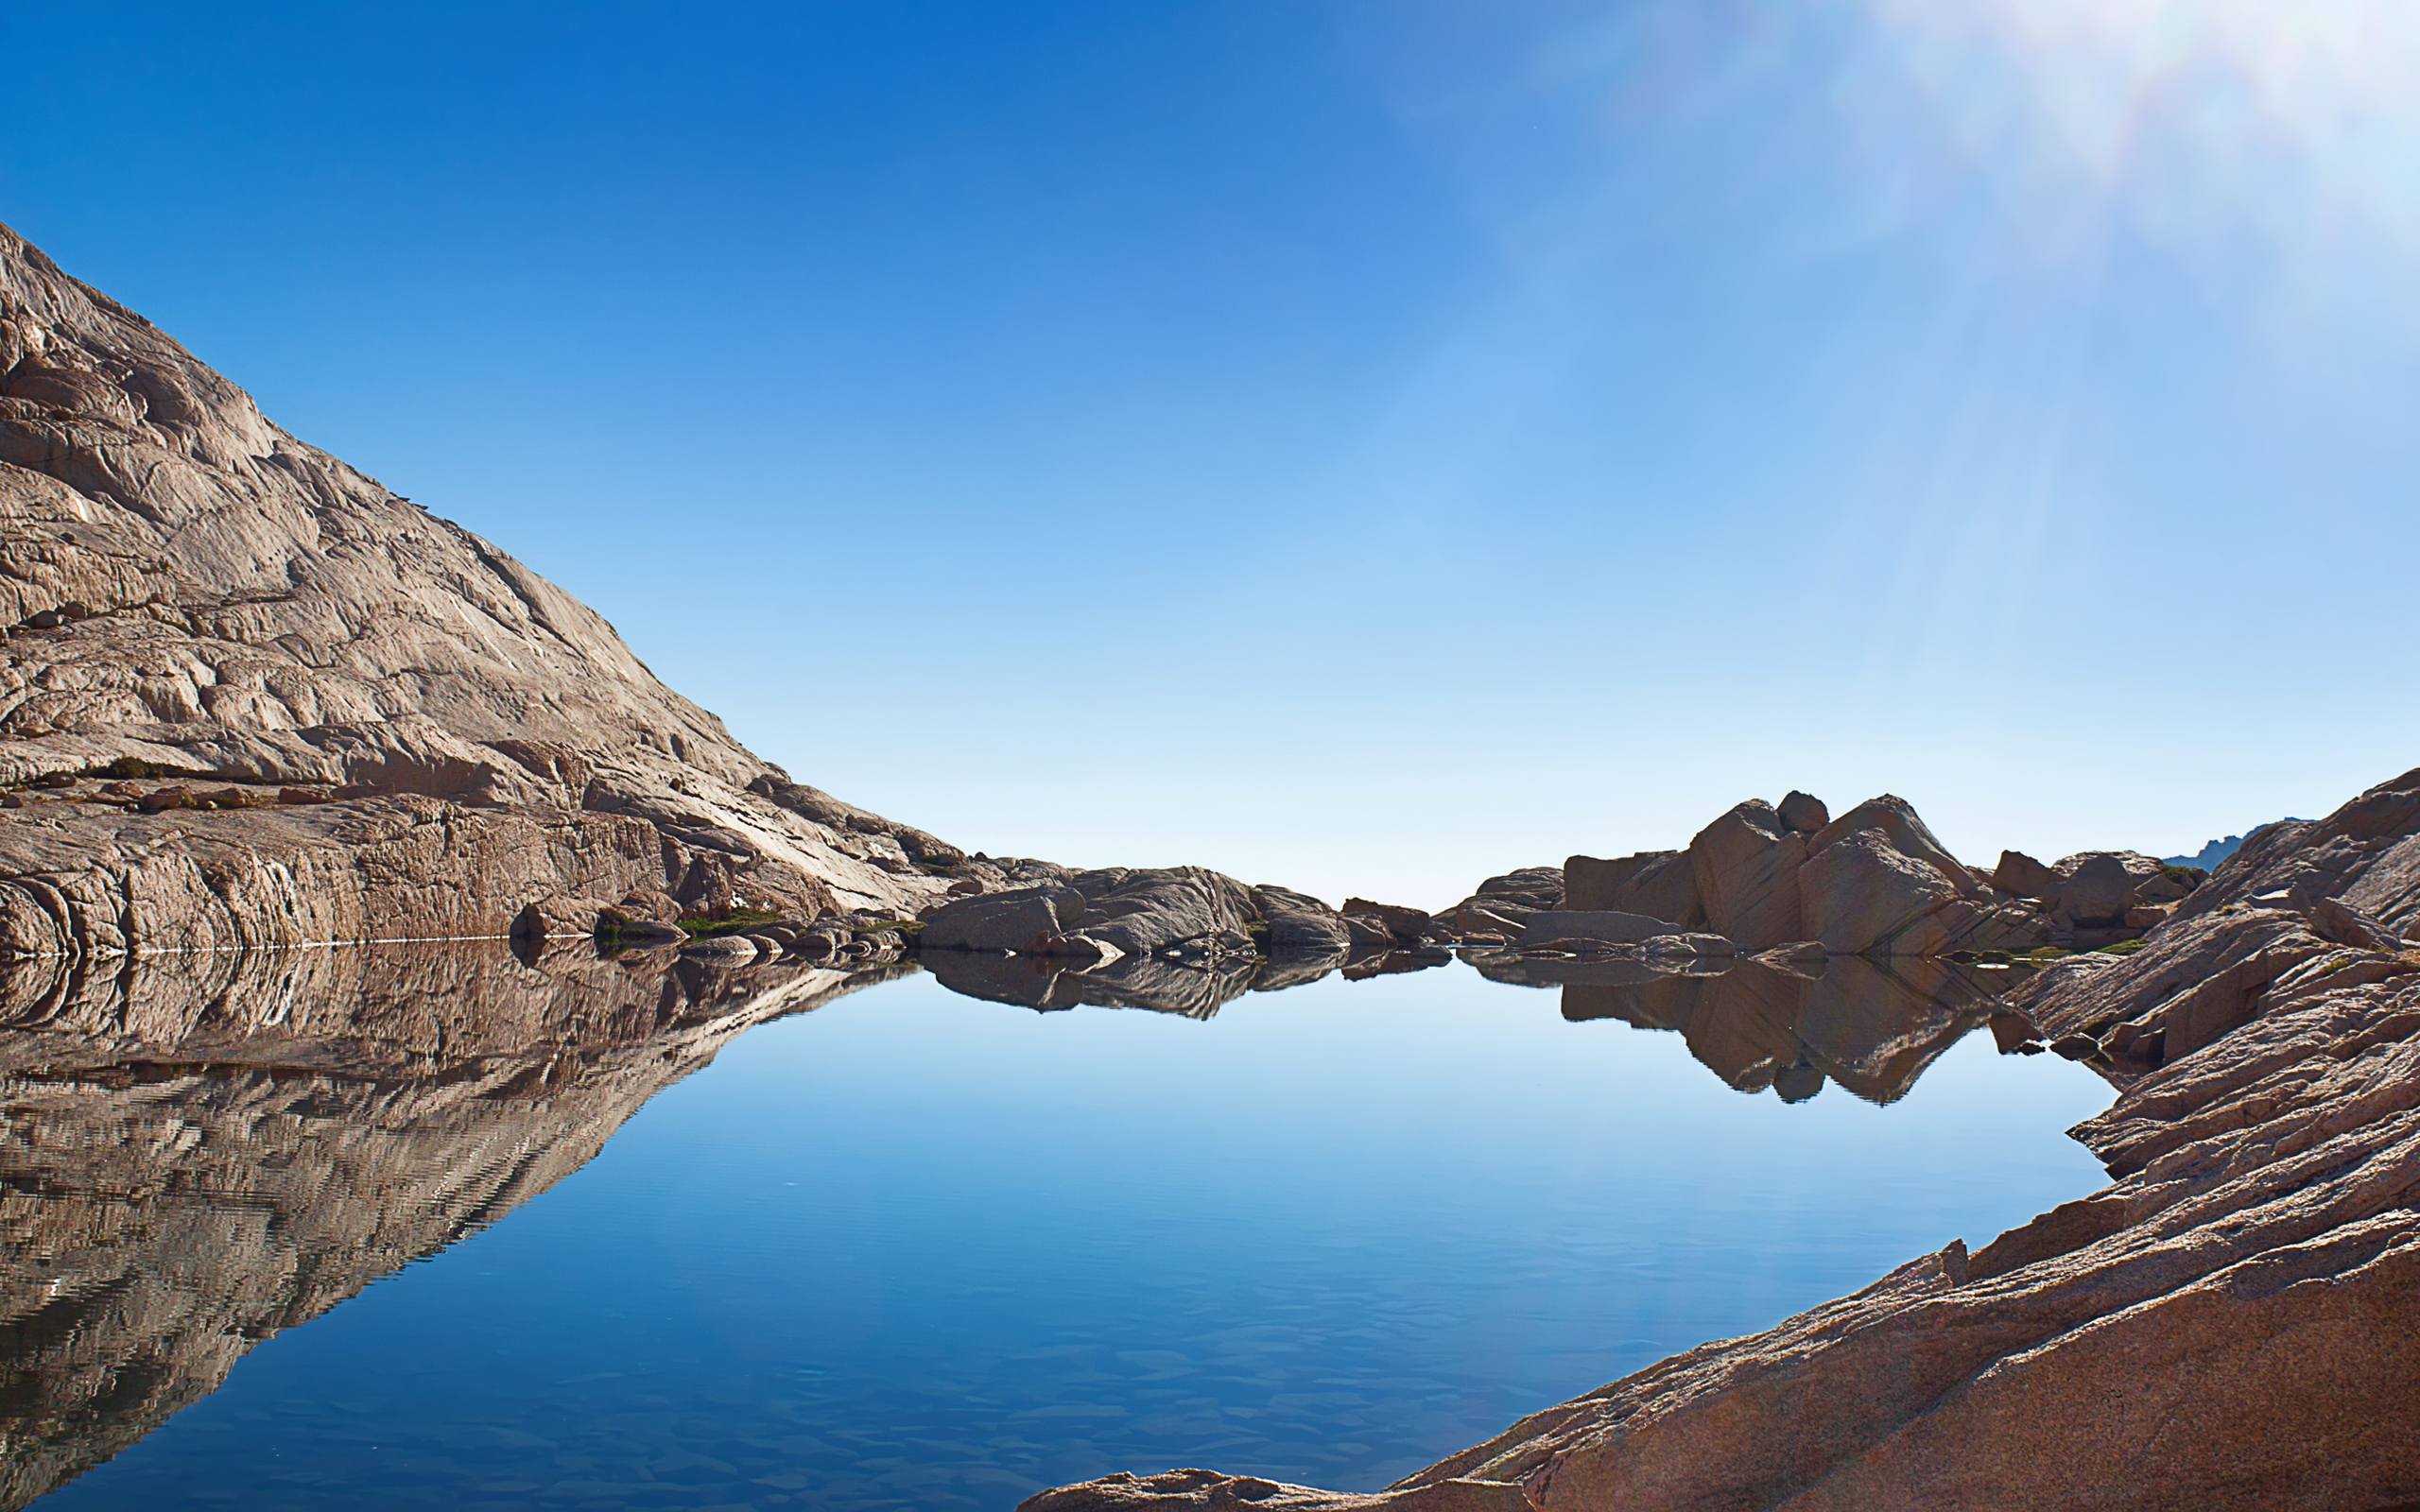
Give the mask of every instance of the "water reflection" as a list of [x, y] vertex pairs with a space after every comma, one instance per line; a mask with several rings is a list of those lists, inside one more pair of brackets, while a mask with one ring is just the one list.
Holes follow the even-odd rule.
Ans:
[[1753, 959], [1709, 963], [1718, 970], [1666, 973], [1634, 961], [1530, 961], [1518, 967], [1527, 984], [1561, 986], [1563, 1017], [1572, 1022], [1616, 1020], [1637, 1027], [1679, 1032], [1697, 1060], [1734, 1089], [1746, 1092], [1772, 1091], [1786, 1102], [1804, 1102], [1833, 1082], [1870, 1103], [1886, 1104], [1900, 1098], [1945, 1051], [1977, 1027], [1998, 1019], [2003, 1050], [2018, 1050], [2031, 1040], [2031, 1026], [2001, 1005], [1972, 969], [1949, 960], [1842, 957], [1786, 965]]
[[712, 972], [662, 955], [615, 964], [570, 951], [534, 970], [500, 948], [387, 947], [168, 959], [88, 974], [51, 962], [0, 978], [0, 1508], [17, 1508], [130, 1444], [215, 1388], [255, 1343], [316, 1316], [369, 1283], [491, 1223], [586, 1162], [641, 1105], [751, 1025], [808, 1009], [887, 974]]
[[[140, 963], [120, 973], [38, 968], [0, 975], [0, 1507], [18, 1508], [115, 1454], [216, 1389], [252, 1347], [492, 1223], [588, 1162], [649, 1097], [703, 1066], [740, 1033], [914, 968], [857, 974], [787, 967], [714, 968], [659, 954], [609, 961], [572, 950], [523, 961], [495, 947], [387, 947]], [[1713, 975], [1667, 975], [1624, 962], [1535, 961], [1490, 966], [1497, 978], [1561, 988], [1563, 1016], [1674, 1032], [1730, 1088], [1803, 1099], [1830, 1079], [1873, 1103], [1895, 1100], [1994, 1005], [1976, 979], [1947, 965], [1836, 961], [1800, 972], [1745, 961]], [[1206, 1020], [1248, 992], [1287, 990], [1335, 973], [1357, 981], [1443, 965], [1442, 953], [1398, 954], [1349, 963], [1132, 961], [1080, 974], [1013, 957], [944, 956], [930, 963], [940, 984], [965, 997], [1040, 1009], [1117, 1005]], [[1519, 1406], [1562, 1394], [1510, 1376], [1476, 1408], [1443, 1386], [1423, 1388], [1464, 1416], [1419, 1440], [1441, 1452]], [[1277, 1385], [1247, 1382], [1194, 1433], [1212, 1447]], [[1501, 1273], [1513, 1256], [1568, 1264], [1530, 1238], [1505, 1232], [1505, 1254], [1463, 1269]], [[1405, 1306], [1430, 1307], [1457, 1280], [1404, 1269]], [[1594, 1372], [1602, 1350], [1576, 1333], [1554, 1346]], [[1400, 1020], [1369, 1016], [1355, 1030], [1372, 1043], [1400, 1033]], [[1727, 1318], [1677, 1320], [1674, 1338], [1690, 1343]], [[1365, 1440], [1395, 1410], [1359, 1402]], [[952, 1397], [946, 1410], [963, 1415], [996, 1383]], [[1306, 1297], [1299, 1331], [1335, 1310]], [[1341, 989], [1385, 1004], [1395, 984]], [[1082, 1458], [1048, 1478], [1110, 1468]], [[838, 1153], [833, 1164], [878, 1159], [870, 1148]], [[1372, 1168], [1337, 1156], [1341, 1180]], [[890, 1504], [872, 1478], [862, 1505]], [[978, 1434], [970, 1443], [978, 1458], [1001, 1448]], [[1338, 1043], [1340, 1067], [1370, 1054]], [[1542, 1269], [1530, 1292], [1568, 1280]], [[1379, 1442], [1373, 1456], [1420, 1452]], [[1319, 1381], [1337, 1366], [1305, 1361]]]

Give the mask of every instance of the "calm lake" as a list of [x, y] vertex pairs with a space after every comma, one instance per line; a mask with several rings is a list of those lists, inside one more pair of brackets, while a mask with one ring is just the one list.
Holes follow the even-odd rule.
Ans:
[[0, 1438], [45, 1511], [212, 1507], [1006, 1509], [1039, 1487], [1109, 1471], [1199, 1464], [1338, 1487], [1376, 1488], [1543, 1407], [1711, 1337], [1754, 1331], [1960, 1236], [1974, 1245], [2102, 1181], [2098, 1164], [2062, 1131], [2109, 1101], [2100, 1078], [2053, 1056], [2001, 1056], [1968, 1003], [1953, 1017], [1852, 979], [1830, 1003], [1776, 1005], [1754, 992], [1505, 986], [1460, 966], [1239, 996], [1207, 1019], [1099, 1006], [1048, 1013], [953, 995], [927, 974], [907, 975], [735, 1033], [666, 1085], [626, 1076], [610, 1097], [522, 1073], [439, 1118], [393, 1088], [201, 1064], [0, 1080]]

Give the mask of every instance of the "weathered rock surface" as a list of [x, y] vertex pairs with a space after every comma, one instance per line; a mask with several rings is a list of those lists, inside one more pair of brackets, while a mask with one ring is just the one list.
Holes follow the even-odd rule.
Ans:
[[2322, 821], [2287, 821], [2256, 831], [2181, 908], [2180, 913], [2200, 913], [2230, 903], [2276, 894], [2305, 903], [2331, 896], [2373, 917], [2408, 939], [2420, 933], [2420, 769], [2372, 789]]
[[1524, 931], [1526, 919], [1532, 913], [1565, 906], [1566, 878], [1559, 868], [1532, 867], [1492, 877], [1481, 883], [1472, 895], [1432, 918], [1432, 926], [1444, 937], [1460, 941], [1504, 941], [1518, 937]]
[[2055, 868], [2023, 852], [2004, 850], [1993, 875], [1994, 886], [2019, 898], [2045, 902], [2056, 902], [2065, 880]]
[[1676, 933], [1671, 923], [1646, 915], [1608, 910], [1563, 910], [1541, 911], [1529, 917], [1521, 942], [1527, 948], [1565, 942], [1582, 942], [1606, 944], [1636, 944]]
[[1829, 810], [1823, 800], [1802, 791], [1794, 790], [1786, 796], [1776, 808], [1784, 827], [1802, 833], [1813, 834], [1824, 829], [1831, 821]]
[[1545, 868], [1495, 879], [1436, 920], [1443, 936], [1463, 946], [1544, 941], [1529, 925], [1532, 915], [1554, 910], [1643, 915], [1664, 920], [1674, 933], [1713, 932], [1753, 954], [1807, 942], [1836, 953], [1901, 955], [2031, 951], [2046, 945], [2086, 949], [2139, 936], [2162, 922], [2197, 884], [2199, 874], [2130, 852], [2099, 852], [2070, 857], [2054, 867], [2009, 850], [1988, 877], [1950, 854], [1905, 800], [1885, 795], [1834, 818], [1819, 799], [1793, 792], [1781, 809], [1756, 799], [1742, 803], [1700, 832], [1687, 849], [1608, 859], [1574, 854], [1557, 873]]
[[1706, 927], [1754, 951], [1806, 938], [1796, 879], [1808, 852], [1809, 837], [1787, 828], [1773, 806], [1759, 799], [1741, 803], [1697, 833], [1688, 849]]
[[2137, 901], [2134, 880], [2121, 860], [2113, 855], [2096, 855], [2082, 864], [2065, 879], [2058, 894], [2058, 910], [2075, 924], [2103, 926], [2119, 922]]
[[[2106, 1162], [2114, 1183], [1970, 1250], [1962, 1240], [1759, 1335], [1711, 1343], [1534, 1417], [1401, 1483], [1389, 1496], [1452, 1485], [1538, 1512], [1738, 1508], [1872, 1512], [1938, 1508], [2238, 1509], [2389, 1508], [2420, 1495], [2420, 952], [2373, 936], [2420, 913], [2420, 772], [2368, 793], [2327, 819], [2259, 833], [2129, 955], [2085, 954], [2060, 961], [2023, 982], [1992, 1022], [2006, 1049], [2069, 1042], [2120, 1090], [2114, 1106], [2074, 1132]], [[1703, 1060], [1782, 1090], [1806, 1011], [1758, 1005], [1783, 974], [1748, 962], [1713, 979], [1651, 978], [1567, 988], [1566, 1008], [1682, 1026]], [[1251, 1504], [1253, 1485], [1191, 1472], [1179, 1483], [1127, 1482], [1053, 1493], [1050, 1512]], [[1277, 1488], [1270, 1503], [1313, 1510], [1386, 1505], [1370, 1498]], [[1572, 963], [1580, 971], [1645, 972], [1639, 962]]]
[[1605, 910], [1644, 914], [1684, 928], [1696, 928], [1707, 921], [1691, 856], [1686, 851], [1663, 851], [1611, 860], [1573, 854], [1564, 864], [1564, 909]]
[[[1049, 879], [1001, 891], [949, 899], [925, 908], [915, 950], [944, 985], [968, 995], [1050, 1010], [1085, 1004], [1145, 1006], [1205, 1017], [1244, 990], [1302, 985], [1347, 963], [1365, 928], [1379, 935], [1375, 952], [1397, 948], [1374, 914], [1365, 925], [1305, 894], [1271, 885], [1249, 886], [1205, 868], [1113, 868], [1076, 871], [1027, 863], [1024, 869]], [[1400, 918], [1427, 918], [1409, 909]]]
[[482, 539], [439, 519], [267, 421], [245, 394], [133, 313], [66, 276], [13, 232], [0, 227], [0, 954], [142, 951], [507, 932], [527, 906], [545, 896], [618, 898], [642, 885], [699, 907], [749, 899], [810, 916], [864, 907], [905, 915], [940, 892], [964, 859], [954, 848], [797, 783], [743, 749], [714, 717], [662, 686], [597, 615]]
[[257, 1342], [307, 1321], [388, 1273], [487, 1225], [583, 1164], [652, 1093], [702, 1065], [746, 1027], [818, 1006], [887, 972], [713, 971], [657, 953], [620, 962], [564, 950], [530, 969], [500, 946], [390, 947], [141, 959], [96, 971], [58, 957], [0, 971], [0, 1074], [9, 1111], [0, 1121], [0, 1508], [21, 1508], [212, 1391]]

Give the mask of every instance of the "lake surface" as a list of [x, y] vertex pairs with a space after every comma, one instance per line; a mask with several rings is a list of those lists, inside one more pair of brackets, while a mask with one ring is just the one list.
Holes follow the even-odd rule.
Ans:
[[1204, 1020], [1128, 1007], [1046, 1013], [958, 996], [916, 974], [661, 1052], [543, 1074], [499, 1059], [411, 1086], [194, 1063], [0, 1078], [0, 1438], [48, 1511], [177, 1507], [1005, 1509], [1039, 1487], [1113, 1470], [1196, 1464], [1347, 1488], [1376, 1488], [1552, 1403], [1711, 1337], [1757, 1330], [1960, 1236], [1974, 1244], [2101, 1183], [2099, 1165], [2061, 1132], [2109, 1101], [2099, 1078], [2052, 1056], [2001, 1056], [1970, 1002], [1937, 1012], [1855, 977], [1821, 1003], [1697, 985], [1508, 987], [1460, 967], [1242, 995]]

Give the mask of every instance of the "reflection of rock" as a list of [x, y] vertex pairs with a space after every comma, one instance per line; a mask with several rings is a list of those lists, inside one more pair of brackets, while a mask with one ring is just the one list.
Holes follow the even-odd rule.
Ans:
[[1347, 980], [1359, 981], [1384, 975], [1421, 971], [1449, 964], [1454, 958], [1453, 954], [1443, 947], [1424, 945], [1414, 948], [1387, 951], [1357, 955], [1345, 965], [1340, 973]]
[[[1205, 1019], [1257, 984], [1265, 964], [1258, 957], [1229, 955], [1192, 963], [1150, 956], [1124, 956], [1098, 966], [1083, 966], [1060, 958], [970, 952], [936, 952], [921, 957], [922, 963], [944, 988], [965, 996], [1047, 1011], [1083, 1006], [1139, 1007]], [[1272, 987], [1295, 986], [1327, 972], [1333, 966], [1322, 965], [1309, 976], [1270, 982]]]
[[814, 1007], [870, 979], [822, 971], [713, 971], [660, 955], [627, 965], [562, 952], [533, 971], [498, 946], [298, 952], [139, 963], [131, 975], [0, 974], [10, 1027], [0, 1029], [0, 1507], [18, 1507], [123, 1448], [214, 1388], [254, 1343], [315, 1316], [376, 1279], [489, 1223], [584, 1163], [652, 1093], [705, 1063], [735, 1034], [769, 1019]]
[[1575, 980], [1564, 988], [1563, 1014], [1573, 1021], [1616, 1019], [1639, 1027], [1680, 1032], [1695, 1057], [1727, 1084], [1745, 1092], [1773, 1088], [1794, 1102], [1814, 1093], [1806, 1074], [1835, 1080], [1865, 1101], [1886, 1103], [1899, 1098], [1941, 1052], [1989, 1017], [1996, 1004], [1971, 975], [1951, 962], [1895, 961], [1885, 964], [1859, 957], [1840, 957], [1808, 978], [1751, 958], [1711, 976], [1665, 973], [1639, 963], [1628, 978]]
[[1145, 1006], [1205, 1018], [1250, 987], [1273, 990], [1312, 981], [1343, 964], [1360, 927], [1314, 898], [1280, 886], [1248, 886], [1203, 868], [1103, 869], [1080, 872], [1047, 868], [1049, 879], [1010, 891], [951, 899], [925, 910], [917, 954], [945, 986], [967, 995], [1047, 1009], [1087, 1004]]

